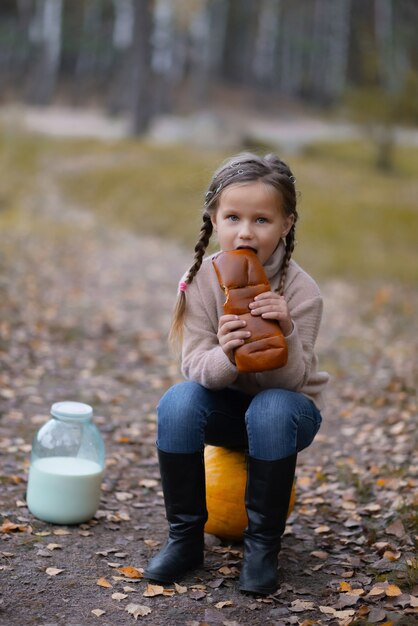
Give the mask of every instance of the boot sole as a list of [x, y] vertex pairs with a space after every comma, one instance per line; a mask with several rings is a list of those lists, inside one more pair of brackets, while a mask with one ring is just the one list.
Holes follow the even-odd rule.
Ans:
[[239, 591], [243, 593], [259, 595], [265, 595], [265, 596], [273, 594], [276, 592], [278, 587], [270, 588], [261, 588], [257, 589], [251, 588], [251, 589], [244, 586], [239, 586]]
[[203, 566], [204, 562], [202, 561], [193, 565], [192, 565], [186, 569], [181, 571], [175, 576], [168, 577], [163, 575], [154, 574], [150, 573], [145, 570], [144, 575], [144, 579], [165, 584], [172, 584], [182, 579], [186, 574], [190, 573]]

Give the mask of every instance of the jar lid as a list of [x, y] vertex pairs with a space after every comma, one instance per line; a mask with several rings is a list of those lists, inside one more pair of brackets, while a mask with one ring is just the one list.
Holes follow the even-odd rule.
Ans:
[[51, 408], [51, 415], [58, 418], [67, 418], [86, 419], [91, 418], [93, 414], [93, 410], [91, 406], [83, 403], [78, 402], [66, 401], [58, 402], [53, 404]]

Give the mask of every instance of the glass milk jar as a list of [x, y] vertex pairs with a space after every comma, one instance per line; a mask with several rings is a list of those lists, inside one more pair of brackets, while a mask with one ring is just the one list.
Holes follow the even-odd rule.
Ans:
[[36, 434], [33, 441], [27, 492], [27, 502], [30, 512], [39, 519], [56, 524], [79, 524], [92, 518], [99, 506], [101, 485], [104, 468], [105, 454], [104, 442], [99, 431], [92, 421], [93, 411], [89, 405], [83, 403], [66, 401], [53, 404], [51, 408], [51, 419], [44, 424]]

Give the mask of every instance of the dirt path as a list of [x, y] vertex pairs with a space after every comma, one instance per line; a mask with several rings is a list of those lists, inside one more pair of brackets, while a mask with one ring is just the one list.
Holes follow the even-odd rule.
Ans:
[[[148, 137], [158, 143], [176, 143], [181, 142], [205, 146], [222, 146], [235, 147], [244, 141], [277, 146], [288, 154], [296, 153], [311, 143], [318, 141], [338, 142], [361, 137], [364, 132], [355, 125], [347, 121], [316, 116], [287, 107], [277, 115], [269, 114], [256, 115], [253, 110], [220, 107], [216, 109], [196, 113], [187, 117], [175, 115], [160, 116], [154, 120]], [[0, 107], [0, 122], [30, 131], [60, 137], [90, 137], [108, 140], [116, 140], [128, 136], [130, 131], [128, 118], [122, 116], [113, 118], [98, 109], [83, 109], [63, 106], [31, 107], [18, 104]], [[418, 146], [418, 133], [417, 129], [400, 127], [395, 130], [396, 142], [403, 145]]]
[[[262, 600], [239, 594], [237, 584], [241, 545], [229, 547], [209, 537], [204, 569], [189, 577], [178, 587], [151, 597], [144, 580], [125, 577], [119, 570], [130, 565], [140, 571], [165, 537], [166, 529], [155, 452], [155, 406], [162, 391], [179, 378], [177, 365], [166, 350], [166, 332], [178, 279], [190, 257], [172, 244], [111, 229], [77, 207], [65, 206], [47, 163], [37, 196], [27, 208], [25, 222], [0, 235], [0, 365], [0, 486], [1, 492], [0, 625], [116, 626], [133, 623], [183, 625], [223, 624], [227, 626], [298, 624], [327, 624], [416, 623], [417, 565], [413, 547], [416, 519], [412, 505], [418, 481], [413, 463], [417, 409], [415, 390], [417, 341], [412, 329], [418, 297], [405, 289], [360, 288], [340, 283], [323, 284], [326, 312], [319, 348], [322, 365], [334, 373], [324, 425], [314, 444], [299, 458], [297, 504], [289, 522], [281, 558], [281, 588], [274, 597]], [[107, 465], [101, 509], [92, 523], [62, 529], [31, 517], [24, 503], [31, 437], [47, 416], [51, 402], [70, 398], [91, 403], [107, 444]], [[147, 607], [151, 612], [141, 618], [132, 605]], [[48, 575], [47, 568], [63, 570], [54, 576]], [[103, 577], [109, 586], [97, 584]]]

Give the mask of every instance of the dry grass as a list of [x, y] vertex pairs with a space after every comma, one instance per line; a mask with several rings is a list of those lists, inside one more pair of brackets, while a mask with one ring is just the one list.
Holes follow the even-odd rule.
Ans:
[[[181, 147], [157, 147], [138, 141], [109, 142], [56, 140], [20, 135], [11, 136], [3, 133], [0, 137], [0, 163], [3, 169], [0, 184], [0, 226], [10, 226], [29, 196], [37, 193], [37, 181], [41, 172], [53, 176], [59, 184], [64, 200], [96, 212], [102, 219], [137, 232], [173, 238], [192, 249], [200, 226], [200, 214], [204, 192], [213, 171], [226, 154], [214, 151]], [[363, 141], [339, 144], [316, 144], [305, 153], [288, 159], [296, 175], [300, 198], [300, 218], [295, 256], [313, 275], [322, 278], [338, 276], [358, 280], [379, 280], [413, 282], [418, 278], [417, 248], [418, 212], [416, 201], [418, 194], [418, 149], [398, 148], [395, 172], [385, 175], [375, 170], [372, 146]]]

